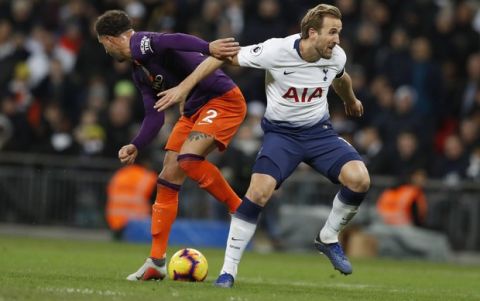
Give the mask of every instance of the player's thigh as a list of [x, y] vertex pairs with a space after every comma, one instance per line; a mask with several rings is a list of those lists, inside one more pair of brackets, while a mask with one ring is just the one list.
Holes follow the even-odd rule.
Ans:
[[271, 132], [267, 132], [264, 136], [263, 142], [253, 168], [253, 173], [264, 174], [269, 175], [276, 180], [276, 189], [278, 189], [285, 179], [287, 179], [304, 159], [304, 151], [300, 142], [289, 136], [281, 133]]
[[266, 174], [253, 173], [251, 178], [250, 185], [246, 193], [246, 197], [253, 202], [261, 206], [265, 206], [268, 201], [271, 197], [277, 185], [277, 180], [270, 175]]
[[187, 139], [195, 123], [189, 118], [182, 115], [176, 123], [174, 127], [171, 132], [166, 144], [165, 150], [174, 152], [179, 153], [184, 143]]
[[339, 177], [342, 167], [348, 162], [357, 160], [362, 161], [361, 157], [352, 145], [343, 139], [337, 136], [332, 136], [328, 138], [313, 140], [307, 146], [309, 155], [309, 159], [305, 162], [326, 177], [333, 183], [340, 183]]
[[202, 132], [190, 131], [188, 138], [184, 142], [180, 151], [180, 154], [194, 154], [204, 156], [208, 155], [212, 151], [216, 148], [216, 142], [214, 137]]

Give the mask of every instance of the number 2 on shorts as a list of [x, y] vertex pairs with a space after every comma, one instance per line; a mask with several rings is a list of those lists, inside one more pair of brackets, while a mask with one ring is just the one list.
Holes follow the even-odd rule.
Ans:
[[213, 118], [217, 117], [218, 114], [216, 110], [211, 109], [207, 111], [207, 116], [202, 119], [202, 123], [207, 123], [212, 124], [213, 122]]

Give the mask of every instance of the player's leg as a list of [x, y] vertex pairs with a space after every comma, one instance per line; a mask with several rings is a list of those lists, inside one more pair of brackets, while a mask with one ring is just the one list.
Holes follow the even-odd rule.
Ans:
[[320, 233], [320, 238], [323, 243], [331, 243], [338, 242], [338, 236], [339, 234], [351, 220], [355, 215], [369, 188], [370, 184], [370, 179], [367, 168], [362, 161], [356, 160], [352, 160], [344, 164], [341, 169], [338, 179], [342, 186], [338, 193], [336, 195], [333, 202], [333, 206], [329, 216], [325, 224]]
[[180, 188], [186, 177], [184, 173], [179, 167], [177, 160], [178, 152], [191, 129], [193, 125], [187, 118], [181, 117], [175, 125], [165, 147], [167, 151], [165, 155], [162, 170], [159, 175], [157, 182], [157, 193], [155, 202], [152, 208], [152, 223], [151, 228], [152, 240], [150, 256], [146, 260], [144, 264], [134, 273], [126, 278], [133, 281], [139, 280], [162, 279], [166, 274], [166, 252], [170, 230], [173, 223], [176, 217], [178, 206], [178, 195]]
[[311, 156], [307, 162], [315, 169], [327, 177], [334, 183], [341, 183], [343, 186], [336, 195], [333, 201], [332, 209], [326, 222], [315, 240], [315, 246], [329, 258], [335, 268], [344, 274], [349, 274], [353, 271], [351, 265], [338, 242], [338, 235], [345, 227], [355, 215], [368, 190], [370, 183], [368, 172], [357, 151], [347, 142], [339, 137], [333, 130], [330, 123], [327, 122], [318, 126], [312, 133], [317, 138], [311, 140], [307, 145]]
[[346, 275], [352, 273], [352, 267], [346, 256], [344, 255], [343, 250], [338, 242], [338, 235], [352, 219], [356, 215], [358, 208], [365, 197], [370, 185], [370, 180], [368, 172], [363, 162], [358, 160], [354, 160], [348, 162], [342, 166], [338, 179], [343, 186], [336, 195], [333, 201], [332, 208], [325, 224], [316, 238], [315, 243], [316, 248], [327, 256], [337, 270]]
[[265, 131], [263, 144], [257, 159], [253, 168], [253, 173], [247, 193], [237, 211], [232, 217], [223, 266], [220, 275], [215, 283], [216, 286], [223, 287], [232, 287], [238, 271], [238, 266], [244, 251], [253, 236], [257, 226], [259, 215], [270, 198], [274, 190], [280, 186], [283, 181], [288, 177], [303, 159], [303, 153], [302, 149], [297, 142], [284, 135]]
[[272, 176], [265, 174], [254, 173], [251, 178], [251, 182], [246, 194], [236, 212], [231, 219], [230, 228], [228, 236], [223, 266], [219, 277], [214, 284], [219, 287], [224, 287], [228, 288], [233, 286], [234, 280], [237, 274], [239, 264], [243, 254], [248, 244], [252, 238], [256, 229], [260, 214], [270, 198], [277, 185], [277, 180]]
[[235, 212], [241, 202], [240, 198], [236, 194], [225, 179], [218, 168], [206, 159], [206, 156], [217, 147], [221, 150], [224, 150], [238, 129], [246, 114], [246, 107], [244, 99], [237, 87], [218, 98], [210, 100], [199, 112], [190, 118], [195, 123], [188, 137], [183, 144], [178, 157], [178, 162], [180, 167], [188, 177], [197, 182], [201, 188], [206, 190], [214, 197], [221, 202], [225, 203], [231, 213]]

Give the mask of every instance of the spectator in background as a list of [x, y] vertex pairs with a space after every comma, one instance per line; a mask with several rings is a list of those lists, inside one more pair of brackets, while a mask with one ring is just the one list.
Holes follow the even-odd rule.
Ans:
[[58, 59], [54, 58], [50, 60], [49, 73], [32, 91], [35, 97], [42, 105], [46, 105], [49, 103], [54, 103], [58, 104], [72, 122], [77, 123], [79, 118], [78, 112], [80, 111], [81, 105], [78, 95], [79, 89], [71, 79], [67, 72], [63, 70], [61, 63]]
[[427, 176], [426, 172], [422, 169], [419, 169], [412, 172], [407, 179], [400, 180], [399, 184], [393, 188], [387, 189], [380, 195], [376, 205], [377, 211], [385, 224], [396, 226], [403, 226], [407, 225], [422, 226], [424, 225], [427, 212], [427, 202], [425, 194], [423, 190]]
[[399, 133], [399, 134], [396, 140], [396, 149], [390, 154], [387, 165], [388, 174], [396, 176], [396, 177], [405, 178], [415, 170], [426, 168], [426, 159], [418, 146], [418, 139], [415, 133], [410, 131], [406, 131]]
[[30, 151], [31, 142], [34, 137], [32, 129], [27, 119], [27, 114], [23, 111], [18, 109], [16, 102], [13, 95], [8, 93], [1, 98], [0, 107], [3, 114], [8, 120], [11, 125], [12, 129], [11, 135], [16, 139], [10, 139], [5, 142], [3, 149], [7, 151], [22, 152]]
[[410, 38], [407, 33], [403, 28], [400, 27], [393, 30], [392, 35], [391, 33], [389, 44], [379, 50], [376, 59], [377, 72], [385, 76], [394, 87], [398, 87], [404, 85], [410, 84], [412, 58], [409, 53], [409, 48]]
[[420, 147], [425, 148], [430, 147], [431, 143], [431, 133], [423, 117], [415, 108], [418, 102], [418, 96], [415, 89], [410, 86], [401, 86], [396, 89], [394, 95], [394, 113], [391, 119], [388, 120], [387, 127], [390, 137], [396, 138], [400, 132], [409, 130], [415, 132], [421, 144]]
[[469, 160], [469, 164], [467, 168], [467, 177], [472, 180], [476, 182], [480, 182], [480, 144], [477, 144], [473, 149], [470, 156]]
[[80, 154], [88, 156], [98, 156], [102, 155], [105, 147], [105, 132], [104, 128], [100, 124], [98, 118], [98, 113], [93, 109], [87, 109], [82, 112], [82, 114], [79, 125], [74, 129], [75, 139], [79, 146], [80, 146], [79, 153]]
[[128, 144], [132, 138], [131, 133], [132, 116], [131, 111], [131, 102], [126, 98], [122, 97], [118, 97], [113, 100], [108, 109], [108, 116], [105, 124], [106, 138], [107, 143], [105, 147], [105, 155], [111, 157], [115, 157], [122, 146]]
[[474, 110], [480, 108], [480, 103], [476, 102], [476, 95], [480, 90], [480, 51], [473, 54], [468, 58], [466, 67], [467, 69], [467, 77], [463, 86], [461, 90], [461, 95], [459, 95], [458, 100], [460, 100], [459, 108], [460, 118], [463, 118], [472, 114]]
[[385, 175], [387, 172], [386, 168], [388, 165], [388, 152], [380, 136], [376, 127], [370, 127], [366, 127], [357, 132], [354, 138], [356, 145], [369, 171], [375, 174]]
[[136, 220], [150, 220], [151, 199], [156, 187], [157, 173], [150, 169], [150, 164], [146, 157], [140, 156], [135, 164], [125, 166], [116, 171], [108, 183], [107, 192], [107, 199], [105, 213], [106, 220], [115, 240], [121, 240], [125, 229], [129, 221]]
[[473, 118], [467, 118], [462, 120], [461, 121], [459, 127], [459, 135], [462, 142], [465, 148], [465, 153], [471, 153], [474, 149], [480, 140], [480, 124], [476, 122]]
[[422, 115], [424, 122], [424, 127], [431, 129], [435, 124], [439, 111], [441, 113], [440, 106], [443, 102], [443, 89], [442, 91], [443, 84], [440, 67], [438, 63], [432, 59], [431, 48], [430, 42], [426, 37], [423, 36], [413, 39], [410, 48], [412, 59], [412, 73], [410, 74], [411, 84], [415, 90], [418, 96], [415, 106], [415, 110]]
[[10, 121], [5, 115], [0, 113], [0, 149], [1, 151], [11, 138], [12, 137], [13, 127]]
[[443, 180], [448, 184], [454, 185], [459, 183], [466, 175], [466, 171], [468, 164], [468, 157], [465, 152], [464, 146], [459, 136], [455, 134], [452, 134], [447, 137], [445, 141], [443, 153], [438, 156], [433, 167], [432, 175]]

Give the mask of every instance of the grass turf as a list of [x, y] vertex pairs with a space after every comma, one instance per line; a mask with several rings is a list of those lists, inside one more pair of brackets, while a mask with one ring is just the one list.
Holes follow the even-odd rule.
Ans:
[[[259, 254], [247, 252], [240, 267], [240, 274], [233, 289], [219, 289], [212, 286], [223, 261], [223, 250], [202, 250], [209, 262], [209, 275], [204, 283], [185, 283], [166, 280], [159, 282], [127, 282], [125, 276], [136, 270], [142, 264], [150, 246], [119, 243], [54, 240], [0, 236], [0, 301], [21, 300], [163, 300], [223, 300], [227, 301], [268, 300], [327, 300], [331, 301], [342, 300], [403, 300], [453, 300], [480, 300], [480, 266], [475, 267], [412, 261], [376, 260], [353, 260], [354, 273], [347, 277], [335, 272], [325, 257], [316, 253], [302, 254], [279, 253], [271, 254]], [[178, 248], [171, 248], [170, 255]]]

